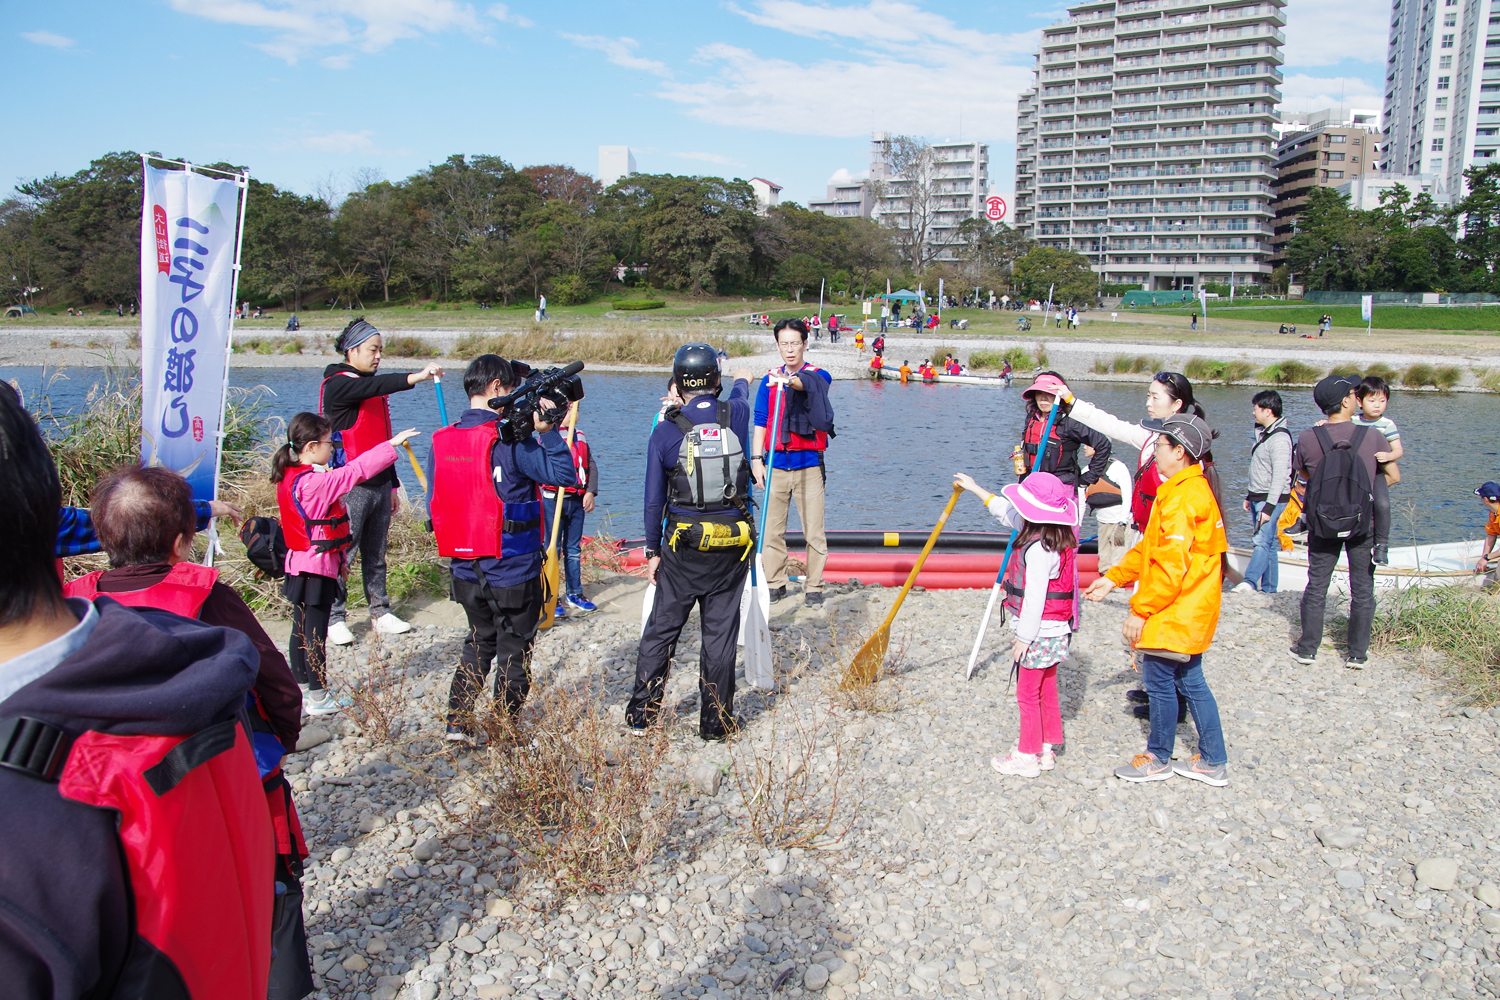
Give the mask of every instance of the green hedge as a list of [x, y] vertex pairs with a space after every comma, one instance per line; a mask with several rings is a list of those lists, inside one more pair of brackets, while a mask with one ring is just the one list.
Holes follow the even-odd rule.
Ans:
[[614, 302], [612, 305], [614, 310], [646, 310], [664, 308], [666, 304], [664, 300], [623, 300]]

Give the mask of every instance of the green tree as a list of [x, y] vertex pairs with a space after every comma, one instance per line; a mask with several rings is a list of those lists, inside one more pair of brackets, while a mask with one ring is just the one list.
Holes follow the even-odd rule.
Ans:
[[991, 222], [983, 217], [971, 217], [961, 222], [957, 230], [960, 247], [957, 257], [969, 271], [969, 275], [975, 287], [1008, 290], [1013, 290], [1013, 272], [1016, 261], [1036, 247], [1035, 243], [1004, 223]]
[[515, 292], [513, 263], [507, 257], [510, 240], [519, 232], [523, 215], [542, 201], [533, 180], [496, 155], [455, 155], [408, 178], [402, 185], [416, 222], [408, 264], [414, 275], [444, 297], [456, 281], [462, 294], [470, 294], [487, 301], [498, 298], [508, 304]]
[[53, 176], [20, 185], [17, 192], [37, 209], [32, 231], [35, 241], [35, 261], [41, 281], [60, 295], [74, 295], [119, 306], [140, 300], [140, 228], [142, 173], [140, 157], [133, 152], [109, 153], [70, 177]]
[[293, 311], [301, 310], [304, 295], [320, 286], [329, 269], [333, 230], [330, 208], [323, 199], [279, 190], [273, 185], [252, 179], [247, 198], [241, 288], [247, 292], [274, 295]]
[[806, 253], [793, 253], [780, 263], [776, 271], [775, 278], [777, 286], [786, 290], [799, 304], [802, 300], [802, 294], [806, 289], [817, 286], [825, 278], [827, 270], [823, 262]]
[[1097, 285], [1097, 277], [1084, 255], [1056, 248], [1035, 247], [1014, 262], [1015, 285], [1022, 296], [1045, 300], [1050, 288], [1056, 287], [1052, 293], [1054, 302], [1078, 305], [1094, 301]]
[[754, 193], [747, 182], [708, 177], [685, 177], [673, 175], [633, 175], [616, 183], [606, 197], [626, 231], [618, 234], [627, 256], [637, 258], [620, 262], [647, 264], [649, 282], [656, 287], [686, 290], [696, 294], [712, 294], [750, 276], [758, 220]]
[[1449, 215], [1450, 221], [1461, 228], [1462, 233], [1457, 242], [1457, 268], [1460, 282], [1467, 291], [1500, 291], [1500, 163], [1491, 163], [1481, 167], [1470, 167], [1465, 172], [1467, 192], [1463, 198], [1453, 205]]
[[31, 302], [33, 295], [32, 289], [44, 289], [43, 272], [50, 255], [36, 236], [38, 209], [29, 199], [12, 197], [0, 201], [0, 289], [8, 302]]
[[1379, 211], [1367, 212], [1351, 209], [1348, 198], [1329, 188], [1314, 188], [1298, 216], [1296, 232], [1287, 244], [1286, 257], [1289, 266], [1309, 290], [1362, 290], [1380, 285], [1383, 258], [1389, 239]]
[[415, 226], [414, 215], [400, 188], [381, 180], [353, 194], [340, 205], [334, 225], [334, 230], [338, 245], [351, 254], [363, 266], [369, 269], [381, 286], [383, 301], [389, 302], [392, 271], [409, 250]]

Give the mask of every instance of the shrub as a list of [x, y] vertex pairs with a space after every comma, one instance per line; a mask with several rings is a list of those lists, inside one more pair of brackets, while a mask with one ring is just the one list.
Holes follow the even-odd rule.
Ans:
[[1312, 384], [1319, 378], [1318, 370], [1303, 362], [1295, 360], [1287, 360], [1267, 366], [1261, 372], [1261, 380], [1281, 384]]
[[1143, 355], [1140, 355], [1130, 360], [1129, 371], [1132, 373], [1153, 372], [1160, 370], [1161, 363], [1158, 359]]
[[991, 350], [975, 350], [970, 353], [968, 363], [970, 370], [1000, 370], [1003, 366], [1006, 354], [1002, 352]]
[[1418, 388], [1429, 385], [1437, 386], [1437, 376], [1434, 367], [1425, 363], [1413, 363], [1400, 374], [1400, 381], [1402, 385], [1411, 388]]
[[1370, 365], [1365, 369], [1364, 376], [1375, 376], [1383, 379], [1388, 383], [1394, 383], [1398, 381], [1398, 373], [1393, 369], [1383, 363], [1376, 362]]
[[1192, 357], [1184, 364], [1182, 373], [1193, 381], [1216, 381], [1222, 378], [1226, 362], [1212, 360], [1199, 357]]
[[1352, 364], [1345, 363], [1332, 366], [1328, 371], [1328, 376], [1340, 376], [1352, 378], [1357, 380], [1364, 377], [1362, 369], [1357, 366]]
[[1042, 368], [1049, 368], [1049, 358], [1045, 346], [1042, 342], [1038, 341], [1036, 348], [1035, 356], [1036, 366]]
[[1483, 369], [1479, 375], [1479, 384], [1482, 388], [1492, 391], [1500, 392], [1500, 369]]
[[753, 340], [747, 337], [733, 337], [724, 342], [723, 348], [730, 357], [751, 357], [760, 353], [760, 348]]
[[1092, 365], [1092, 373], [1101, 375], [1110, 373], [1110, 365], [1106, 360], [1099, 358], [1095, 358]]
[[1226, 384], [1242, 381], [1250, 377], [1256, 370], [1255, 365], [1245, 360], [1230, 361], [1225, 365], [1222, 377]]
[[664, 308], [667, 303], [663, 300], [624, 300], [612, 302], [612, 308], [618, 311], [629, 311], [648, 310]]
[[1115, 356], [1112, 361], [1112, 368], [1115, 373], [1128, 373], [1131, 369], [1132, 358], [1127, 355], [1121, 354]]
[[1489, 705], [1500, 699], [1500, 601], [1493, 595], [1463, 586], [1412, 587], [1398, 589], [1389, 597], [1382, 597], [1372, 633], [1372, 648], [1379, 652], [1394, 647], [1431, 648], [1447, 655], [1452, 678], [1470, 704]]
[[1029, 370], [1039, 365], [1038, 361], [1034, 360], [1031, 354], [1021, 347], [1010, 347], [1003, 352], [1002, 359], [1009, 362], [1016, 370]]
[[439, 356], [439, 352], [436, 347], [424, 339], [416, 336], [400, 334], [394, 334], [385, 336], [384, 343], [384, 353], [392, 357], [415, 358], [427, 358]]
[[553, 278], [549, 283], [553, 299], [557, 304], [567, 306], [583, 304], [589, 301], [592, 296], [592, 290], [587, 282], [580, 275], [570, 274]]
[[1461, 369], [1456, 366], [1439, 366], [1435, 371], [1435, 383], [1440, 390], [1447, 391], [1452, 389], [1462, 378]]

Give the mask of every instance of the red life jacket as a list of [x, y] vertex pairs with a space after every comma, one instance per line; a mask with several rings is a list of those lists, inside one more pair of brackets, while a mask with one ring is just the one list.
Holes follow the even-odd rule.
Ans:
[[[1078, 591], [1076, 565], [1076, 547], [1070, 547], [1059, 553], [1060, 561], [1058, 573], [1048, 583], [1042, 617], [1043, 621], [1065, 621], [1077, 623]], [[1025, 590], [1025, 556], [1032, 546], [1041, 543], [1039, 538], [1013, 554], [1004, 582], [1005, 596], [1004, 604], [1015, 616], [1020, 616]]]
[[[812, 436], [796, 434], [790, 430], [788, 406], [791, 397], [781, 398], [785, 386], [769, 383], [767, 406], [768, 421], [771, 414], [780, 413], [780, 427], [776, 436], [776, 451], [826, 451], [828, 437], [825, 431], [815, 431]], [[806, 365], [796, 374], [816, 373], [822, 370], [810, 365]], [[785, 374], [785, 366], [769, 370], [771, 375]]]
[[[1156, 437], [1153, 435], [1142, 449], [1139, 467], [1134, 479], [1131, 500], [1132, 516], [1136, 530], [1144, 531], [1149, 521], [1151, 511], [1159, 489], [1164, 481], [1157, 467], [1154, 452]], [[1149, 448], [1151, 453], [1149, 458], [1145, 457]]]
[[[369, 397], [360, 404], [355, 424], [349, 428], [335, 432], [335, 437], [340, 439], [346, 462], [390, 439], [393, 435], [388, 395]], [[340, 377], [360, 378], [356, 372], [341, 371], [324, 379], [320, 386], [319, 403], [319, 412], [327, 416], [323, 398], [329, 379]]]
[[566, 493], [580, 496], [586, 492], [587, 477], [591, 458], [590, 449], [582, 430], [574, 430], [574, 440], [570, 448], [577, 473], [577, 485], [563, 488]]
[[505, 502], [496, 494], [491, 455], [498, 438], [498, 423], [489, 421], [472, 428], [444, 427], [432, 434], [433, 472], [429, 504], [432, 526], [440, 555], [459, 559], [499, 558], [539, 551], [543, 545], [542, 509], [539, 486], [531, 485], [531, 500]]
[[[217, 570], [190, 562], [180, 562], [172, 566], [165, 578], [153, 585], [137, 590], [107, 593], [103, 595], [127, 606], [158, 608], [189, 618], [197, 618], [219, 575]], [[98, 582], [106, 571], [97, 571], [76, 579], [65, 585], [63, 595], [92, 601], [99, 595]]]
[[[296, 551], [314, 550], [320, 554], [341, 549], [351, 544], [348, 513], [342, 499], [335, 500], [329, 510], [329, 518], [313, 519], [307, 515], [295, 493], [295, 484], [301, 476], [315, 472], [312, 466], [300, 466], [294, 471], [288, 471], [278, 485], [277, 496], [283, 535], [289, 550]], [[324, 527], [325, 538], [314, 538], [314, 527]]]
[[1077, 446], [1076, 442], [1066, 442], [1062, 439], [1058, 420], [1054, 420], [1040, 466], [1035, 462], [1043, 429], [1047, 423], [1047, 415], [1031, 409], [1023, 433], [1023, 446], [1026, 457], [1026, 467], [1028, 476], [1032, 471], [1043, 471], [1059, 475], [1059, 468], [1071, 469], [1074, 463], [1064, 461], [1064, 450], [1068, 449], [1072, 454], [1076, 454]]

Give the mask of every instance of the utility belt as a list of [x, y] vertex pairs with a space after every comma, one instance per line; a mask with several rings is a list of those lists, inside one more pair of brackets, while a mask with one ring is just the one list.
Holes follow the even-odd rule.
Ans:
[[675, 552], [681, 549], [729, 554], [738, 548], [742, 562], [754, 549], [756, 540], [752, 526], [747, 520], [725, 521], [705, 519], [685, 521], [674, 520], [665, 545]]

